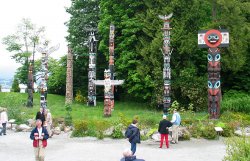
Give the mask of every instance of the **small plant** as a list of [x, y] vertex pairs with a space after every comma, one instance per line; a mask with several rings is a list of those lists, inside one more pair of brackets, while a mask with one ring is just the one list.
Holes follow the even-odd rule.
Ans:
[[228, 138], [226, 141], [227, 146], [226, 151], [227, 155], [224, 157], [223, 161], [249, 161], [250, 159], [250, 138], [246, 138], [245, 136], [241, 137], [236, 137]]
[[122, 138], [124, 137], [122, 132], [123, 128], [123, 126], [120, 122], [118, 125], [117, 123], [114, 127], [114, 128], [113, 132], [111, 136], [113, 137], [111, 138], [117, 138], [115, 139]]
[[75, 121], [74, 124], [74, 129], [72, 133], [72, 136], [75, 137], [79, 137], [86, 136], [88, 129], [88, 123], [89, 125], [88, 121], [84, 120], [80, 120], [82, 121]]
[[87, 101], [86, 97], [85, 97], [82, 95], [80, 90], [78, 90], [76, 94], [75, 101], [79, 103], [86, 103]]
[[202, 137], [203, 137], [207, 139], [215, 139], [217, 136], [217, 134], [214, 128], [214, 124], [210, 123], [207, 123], [209, 124], [205, 125], [204, 129], [202, 131]]
[[97, 120], [99, 121], [95, 121], [96, 133], [98, 139], [103, 139], [104, 137], [104, 131], [108, 128], [109, 124], [105, 121], [101, 121]]
[[154, 133], [158, 131], [158, 129], [157, 128], [154, 128], [150, 129], [150, 131], [145, 135], [148, 137], [152, 136]]

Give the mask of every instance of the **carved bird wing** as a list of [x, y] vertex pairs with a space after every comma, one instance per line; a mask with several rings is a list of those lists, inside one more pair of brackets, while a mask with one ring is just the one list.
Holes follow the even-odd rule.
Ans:
[[100, 85], [104, 86], [104, 80], [95, 80], [93, 82], [95, 85], [99, 85], [102, 86]]
[[167, 16], [166, 15], [162, 16], [164, 15], [159, 15], [159, 18], [163, 20], [167, 20], [171, 18], [173, 15], [173, 13], [171, 13]]
[[124, 80], [112, 80], [111, 83], [113, 85], [120, 85], [124, 83]]
[[48, 50], [48, 54], [49, 54], [59, 49], [60, 45], [61, 44], [57, 44], [57, 45], [52, 47]]

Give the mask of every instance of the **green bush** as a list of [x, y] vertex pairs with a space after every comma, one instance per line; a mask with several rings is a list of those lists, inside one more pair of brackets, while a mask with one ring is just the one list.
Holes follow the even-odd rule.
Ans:
[[233, 137], [226, 140], [227, 147], [226, 152], [228, 154], [224, 157], [224, 161], [249, 161], [250, 159], [250, 138], [246, 138], [245, 136], [241, 137]]
[[119, 123], [120, 123], [125, 127], [127, 127], [131, 124], [132, 120], [127, 118], [128, 117], [124, 117], [126, 116], [122, 113], [119, 113]]
[[212, 124], [211, 122], [209, 123], [208, 124], [204, 126], [204, 128], [202, 132], [202, 137], [206, 139], [215, 139], [217, 136], [217, 134], [214, 128], [214, 124]]
[[150, 131], [145, 135], [149, 137], [151, 136], [156, 132], [158, 131], [158, 128], [154, 128], [150, 129]]
[[86, 97], [85, 97], [82, 95], [80, 90], [78, 90], [76, 94], [75, 101], [79, 103], [86, 103], [87, 101]]
[[88, 121], [84, 120], [80, 120], [82, 121], [75, 121], [74, 124], [74, 129], [72, 133], [72, 136], [75, 137], [79, 137], [86, 136], [88, 131], [88, 123], [89, 125]]
[[223, 99], [221, 105], [221, 111], [223, 112], [228, 111], [241, 112], [250, 113], [250, 96], [249, 94], [237, 91], [228, 91], [223, 97]]
[[204, 130], [204, 126], [200, 121], [199, 123], [195, 123], [190, 126], [189, 129], [190, 132], [192, 137], [197, 138], [201, 138], [203, 130]]
[[116, 123], [114, 127], [114, 129], [112, 135], [111, 134], [112, 138], [120, 139], [118, 138], [124, 138], [124, 136], [122, 132], [124, 126], [122, 126], [124, 125], [120, 123]]
[[104, 132], [107, 128], [108, 130], [109, 124], [108, 122], [103, 120], [104, 121], [97, 120], [96, 122], [95, 120], [96, 134], [96, 135], [98, 139], [103, 139], [104, 137]]

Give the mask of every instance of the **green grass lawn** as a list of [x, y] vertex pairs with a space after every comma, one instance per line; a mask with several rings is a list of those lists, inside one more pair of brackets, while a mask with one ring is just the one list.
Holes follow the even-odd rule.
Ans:
[[[96, 107], [89, 107], [85, 104], [73, 103], [72, 108], [72, 116], [73, 120], [85, 120], [83, 119], [92, 120], [106, 120], [110, 122], [115, 121], [120, 118], [121, 114], [128, 119], [133, 120], [134, 116], [138, 116], [140, 120], [152, 124], [158, 123], [161, 119], [162, 113], [161, 111], [157, 111], [153, 109], [150, 109], [149, 105], [135, 102], [121, 102], [115, 101], [115, 109], [112, 113], [112, 117], [108, 118], [103, 117], [103, 102], [98, 102]], [[25, 113], [25, 119], [34, 118], [40, 107], [40, 95], [37, 93], [34, 94], [34, 104], [33, 108], [29, 108], [25, 107], [27, 99], [27, 93], [0, 93], [0, 106], [11, 108], [16, 108], [20, 110]], [[55, 95], [50, 93], [48, 96], [48, 107], [51, 111], [54, 118], [64, 118], [66, 114], [64, 103], [66, 102], [64, 96]], [[199, 119], [204, 117], [207, 113], [195, 113], [195, 119]], [[182, 114], [182, 119], [193, 117], [188, 114]]]

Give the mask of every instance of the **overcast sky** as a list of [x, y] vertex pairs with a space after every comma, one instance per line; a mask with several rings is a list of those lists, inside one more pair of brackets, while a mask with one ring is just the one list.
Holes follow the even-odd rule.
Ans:
[[4, 49], [7, 47], [2, 44], [2, 38], [8, 35], [13, 34], [17, 31], [17, 26], [23, 18], [27, 18], [31, 19], [31, 22], [35, 24], [39, 27], [40, 26], [44, 26], [46, 29], [45, 36], [50, 40], [50, 44], [53, 46], [60, 43], [60, 49], [50, 55], [55, 58], [59, 58], [67, 53], [67, 43], [64, 36], [67, 36], [67, 27], [63, 24], [69, 20], [70, 15], [66, 13], [65, 8], [70, 6], [71, 0], [0, 0], [0, 60], [0, 78], [4, 76], [4, 77], [8, 77], [13, 76], [16, 69], [21, 65], [16, 63], [10, 56], [14, 54], [9, 52]]

